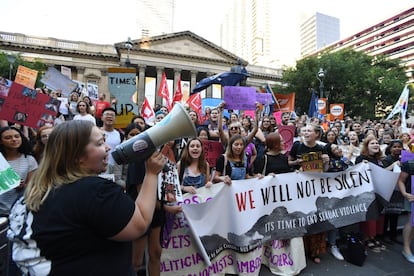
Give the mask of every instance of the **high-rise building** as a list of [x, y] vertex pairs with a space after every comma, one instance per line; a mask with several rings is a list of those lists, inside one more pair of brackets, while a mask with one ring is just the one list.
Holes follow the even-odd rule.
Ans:
[[344, 39], [336, 41], [317, 51], [312, 52], [312, 54], [316, 55], [321, 52], [335, 52], [345, 48], [363, 52], [371, 56], [384, 55], [390, 59], [400, 59], [400, 64], [406, 68], [406, 73], [409, 78], [414, 79], [414, 7], [412, 7], [394, 15], [358, 32], [358, 33]]
[[251, 64], [256, 65], [267, 65], [272, 61], [271, 52], [271, 24], [270, 9], [271, 1], [269, 0], [233, 0], [234, 2], [226, 16], [221, 26], [221, 46], [227, 50], [241, 57], [246, 60]]
[[136, 0], [136, 13], [137, 17], [136, 20], [137, 30], [137, 34], [133, 37], [149, 37], [173, 32], [174, 1], [175, 0], [159, 0], [155, 1], [149, 0]]
[[340, 22], [338, 18], [337, 18], [319, 13], [317, 13], [311, 17], [301, 24], [300, 29], [300, 34], [301, 56], [304, 57], [340, 39]]

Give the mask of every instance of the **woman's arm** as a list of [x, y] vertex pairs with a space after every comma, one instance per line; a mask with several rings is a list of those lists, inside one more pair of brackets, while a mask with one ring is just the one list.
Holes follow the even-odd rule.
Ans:
[[113, 240], [122, 241], [126, 241], [135, 239], [143, 235], [146, 231], [152, 220], [157, 200], [157, 192], [158, 174], [162, 169], [166, 163], [167, 159], [159, 152], [155, 152], [146, 162], [146, 172], [140, 192], [135, 202], [135, 210], [129, 222], [119, 233], [112, 237]]

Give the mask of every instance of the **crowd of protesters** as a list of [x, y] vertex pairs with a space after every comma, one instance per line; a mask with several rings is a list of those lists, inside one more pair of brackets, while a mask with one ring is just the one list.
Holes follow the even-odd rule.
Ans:
[[[325, 119], [297, 116], [292, 112], [283, 113], [280, 118], [275, 118], [274, 114], [262, 114], [260, 104], [253, 115], [245, 115], [243, 111], [229, 110], [225, 117], [224, 103], [216, 107], [205, 108], [201, 117], [198, 110], [187, 110], [197, 130], [197, 137], [168, 142], [163, 148], [163, 152], [171, 162], [178, 163], [177, 169], [183, 193], [195, 194], [200, 187], [208, 187], [221, 182], [231, 185], [232, 181], [300, 170], [306, 154], [313, 154], [323, 162], [319, 172], [335, 172], [342, 171], [360, 162], [370, 162], [389, 170], [401, 169], [397, 193], [402, 207], [398, 210], [386, 210], [376, 220], [361, 222], [360, 229], [366, 246], [371, 252], [380, 254], [389, 244], [397, 241], [397, 228], [398, 216], [402, 213], [411, 211], [410, 204], [414, 199], [406, 182], [414, 172], [414, 162], [400, 163], [401, 150], [414, 150], [414, 126], [406, 130], [401, 127], [399, 120], [363, 120], [348, 117], [330, 122]], [[162, 249], [160, 237], [166, 213], [174, 214], [182, 210], [164, 204], [149, 202], [149, 206], [155, 205], [155, 212], [142, 207], [142, 193], [151, 194], [146, 183], [160, 170], [162, 161], [153, 156], [150, 161], [140, 161], [124, 165], [117, 164], [110, 154], [116, 146], [151, 127], [141, 115], [135, 115], [126, 129], [115, 129], [116, 111], [112, 106], [117, 100], [108, 101], [102, 92], [95, 101], [80, 92], [73, 92], [61, 106], [54, 123], [37, 129], [2, 121], [0, 132], [0, 152], [22, 179], [19, 187], [0, 195], [0, 216], [9, 216], [13, 203], [23, 195], [30, 204], [29, 209], [35, 212], [55, 200], [63, 200], [61, 193], [54, 200], [50, 199], [50, 191], [67, 183], [86, 181], [81, 177], [105, 173], [111, 175], [120, 190], [100, 191], [104, 193], [116, 193], [121, 191], [129, 196], [141, 210], [138, 216], [131, 205], [123, 207], [137, 220], [133, 222], [126, 217], [118, 218], [118, 224], [99, 234], [112, 242], [130, 241], [133, 249], [129, 260], [122, 263], [125, 272], [130, 265], [136, 273], [140, 274], [146, 261], [150, 275], [159, 275], [160, 260]], [[345, 260], [337, 246], [337, 240], [341, 234], [341, 228], [304, 237], [306, 254], [314, 263], [320, 263], [327, 248], [337, 260]], [[92, 158], [82, 162], [82, 151], [89, 149], [89, 144], [80, 143], [81, 150], [67, 138], [54, 135], [57, 130], [60, 135], [70, 136], [80, 141], [87, 135], [103, 148], [99, 156], [106, 159], [101, 167], [92, 169], [86, 166], [94, 166]], [[206, 140], [219, 141], [223, 147], [223, 152], [216, 161], [215, 168], [206, 161], [202, 143]], [[56, 164], [64, 167], [64, 163], [79, 162], [79, 167], [68, 166], [67, 171], [53, 172], [58, 183], [52, 183], [37, 190], [38, 181], [52, 181], [46, 171], [56, 156]], [[414, 231], [410, 221], [404, 226], [403, 235], [404, 248], [402, 254], [407, 261], [414, 263], [411, 247]], [[282, 125], [291, 126], [296, 130], [292, 149], [287, 149], [278, 129]], [[168, 115], [169, 110], [164, 106], [155, 106], [155, 125]], [[61, 91], [41, 90], [52, 97], [61, 98]], [[58, 148], [48, 147], [49, 137], [54, 138], [53, 143], [68, 143]], [[10, 261], [10, 275], [18, 275], [16, 264]], [[60, 271], [68, 268], [57, 259], [58, 265], [51, 271]], [[119, 226], [134, 223], [140, 226], [130, 226], [129, 232]], [[71, 258], [52, 250], [57, 256], [48, 258]], [[153, 216], [148, 230], [142, 231], [147, 228], [148, 214]], [[145, 261], [144, 253], [148, 242], [149, 255]], [[82, 260], [78, 259], [74, 271], [82, 266]], [[64, 156], [56, 154], [57, 149], [68, 155]], [[71, 132], [76, 132], [76, 126], [84, 137]], [[80, 120], [90, 123], [69, 123]], [[103, 260], [95, 257], [90, 263]], [[106, 249], [119, 247], [109, 244]], [[104, 271], [105, 267], [95, 270]], [[107, 269], [116, 269], [115, 265]], [[88, 152], [94, 159], [93, 152]], [[38, 166], [41, 170], [37, 176]], [[60, 167], [53, 166], [57, 171]], [[69, 160], [71, 155], [75, 160]], [[85, 174], [84, 169], [90, 170]]]

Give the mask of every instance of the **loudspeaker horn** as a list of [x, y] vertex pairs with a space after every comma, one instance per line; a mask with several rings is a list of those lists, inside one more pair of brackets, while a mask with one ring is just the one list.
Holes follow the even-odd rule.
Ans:
[[187, 112], [180, 103], [176, 103], [170, 113], [161, 121], [154, 126], [134, 137], [118, 145], [112, 153], [114, 160], [119, 164], [124, 164], [147, 159], [162, 145], [169, 141], [184, 137], [194, 137], [197, 135], [194, 123], [191, 120]]

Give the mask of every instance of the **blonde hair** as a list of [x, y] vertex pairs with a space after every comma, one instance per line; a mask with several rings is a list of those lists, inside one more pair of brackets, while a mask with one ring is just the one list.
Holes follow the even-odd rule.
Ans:
[[29, 182], [25, 192], [25, 201], [29, 210], [38, 211], [41, 205], [47, 197], [51, 190], [62, 185], [71, 183], [91, 174], [81, 168], [79, 164], [79, 160], [85, 153], [86, 147], [89, 143], [89, 138], [94, 125], [90, 121], [76, 120], [71, 120], [58, 125], [51, 133], [45, 149], [43, 158], [33, 176]]

